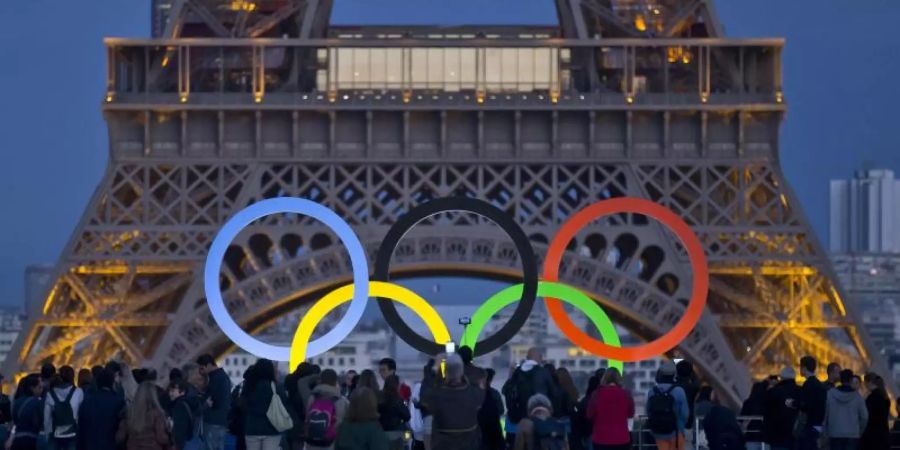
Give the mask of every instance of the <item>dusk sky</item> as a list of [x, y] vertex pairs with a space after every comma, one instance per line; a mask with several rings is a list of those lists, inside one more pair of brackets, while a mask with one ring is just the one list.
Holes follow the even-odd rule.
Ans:
[[[147, 37], [149, 33], [149, 0], [92, 0], [85, 2], [30, 0], [0, 2], [0, 175], [0, 205], [4, 206], [0, 229], [0, 305], [22, 305], [24, 266], [36, 263], [54, 263], [79, 220], [105, 169], [108, 151], [106, 129], [99, 110], [105, 75], [103, 36]], [[900, 2], [893, 0], [720, 0], [716, 7], [729, 37], [786, 37], [785, 89], [789, 112], [782, 131], [781, 150], [783, 168], [821, 240], [827, 242], [828, 179], [846, 177], [862, 165], [900, 169], [897, 117], [900, 93], [895, 76], [900, 72], [900, 42], [894, 25], [900, 14]], [[501, 23], [546, 23], [556, 21], [552, 0], [337, 0], [333, 20], [337, 23], [420, 23], [424, 24]]]

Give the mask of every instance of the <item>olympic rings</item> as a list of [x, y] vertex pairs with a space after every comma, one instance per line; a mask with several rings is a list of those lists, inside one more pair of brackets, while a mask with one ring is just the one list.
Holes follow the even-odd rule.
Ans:
[[[391, 283], [372, 281], [370, 285], [370, 295], [397, 301], [411, 309], [421, 317], [433, 335], [434, 340], [437, 344], [444, 345], [452, 339], [446, 325], [437, 312], [427, 301], [414, 292], [402, 286]], [[303, 317], [294, 335], [291, 347], [290, 367], [295, 367], [306, 359], [306, 352], [307, 344], [317, 324], [330, 312], [350, 299], [353, 293], [354, 285], [350, 284], [332, 291], [316, 303], [312, 307]]]
[[[369, 294], [378, 297], [378, 305], [386, 321], [401, 339], [417, 350], [432, 355], [443, 352], [451, 337], [446, 325], [431, 305], [409, 289], [388, 282], [392, 254], [405, 234], [422, 220], [444, 211], [464, 211], [476, 213], [496, 223], [509, 235], [517, 249], [523, 266], [523, 283], [505, 289], [495, 294], [477, 309], [461, 343], [477, 350], [476, 355], [488, 353], [499, 348], [509, 341], [526, 322], [538, 294], [544, 297], [549, 314], [572, 343], [597, 356], [610, 359], [610, 367], [621, 367], [622, 361], [636, 361], [666, 353], [685, 339], [702, 316], [707, 296], [709, 271], [701, 243], [687, 224], [671, 211], [653, 202], [634, 198], [620, 198], [593, 203], [566, 220], [551, 241], [545, 260], [544, 281], [539, 281], [535, 255], [527, 236], [512, 217], [487, 202], [467, 197], [452, 197], [434, 200], [416, 207], [403, 216], [389, 229], [376, 254], [373, 281], [369, 281], [366, 255], [361, 243], [348, 224], [334, 212], [315, 202], [297, 198], [279, 198], [263, 200], [240, 211], [228, 220], [212, 242], [204, 269], [204, 287], [211, 314], [226, 336], [238, 346], [256, 356], [278, 361], [291, 361], [292, 367], [304, 359], [326, 352], [347, 337], [362, 317]], [[600, 217], [616, 213], [636, 213], [652, 217], [671, 229], [684, 245], [692, 267], [692, 294], [684, 315], [669, 332], [649, 343], [627, 348], [621, 347], [615, 327], [601, 307], [578, 289], [559, 283], [559, 264], [569, 242], [584, 226]], [[227, 311], [219, 287], [222, 261], [231, 242], [243, 228], [260, 218], [277, 213], [293, 213], [306, 215], [321, 221], [333, 231], [348, 249], [354, 282], [330, 292], [312, 307], [299, 324], [290, 347], [271, 345], [254, 338], [242, 330]], [[566, 301], [585, 313], [600, 332], [603, 342], [594, 339], [576, 327], [568, 317], [559, 299]], [[408, 306], [424, 320], [433, 336], [433, 342], [421, 337], [401, 319], [392, 300]], [[495, 333], [482, 341], [477, 340], [488, 320], [501, 309], [517, 301], [516, 308], [510, 320]], [[331, 310], [350, 300], [349, 310], [328, 333], [310, 342], [315, 327]]]
[[[584, 313], [599, 331], [604, 342], [617, 347], [621, 345], [616, 328], [603, 309], [588, 296], [576, 288], [556, 282], [541, 281], [538, 285], [537, 295], [543, 297], [551, 296], [559, 298], [571, 304]], [[475, 352], [477, 339], [486, 324], [495, 314], [521, 297], [522, 283], [504, 289], [493, 295], [480, 306], [472, 316], [471, 321], [460, 341], [460, 346], [469, 346]], [[623, 374], [623, 365], [622, 361], [610, 360], [608, 366], [616, 368]]]
[[687, 223], [670, 210], [651, 201], [634, 198], [616, 198], [592, 204], [579, 211], [564, 222], [550, 243], [544, 264], [544, 279], [548, 281], [559, 281], [559, 264], [568, 244], [578, 231], [592, 221], [607, 215], [617, 213], [637, 213], [652, 217], [668, 227], [680, 239], [686, 250], [693, 270], [691, 298], [683, 316], [670, 331], [651, 342], [633, 347], [615, 347], [593, 339], [577, 327], [566, 314], [561, 303], [557, 299], [545, 298], [545, 303], [549, 314], [567, 337], [575, 344], [596, 355], [624, 361], [633, 362], [663, 354], [675, 347], [686, 338], [700, 319], [706, 304], [709, 280], [708, 266], [702, 245]]
[[350, 226], [333, 211], [318, 203], [304, 199], [283, 197], [263, 200], [253, 204], [240, 211], [225, 223], [212, 243], [206, 260], [204, 274], [204, 288], [211, 314], [226, 336], [244, 350], [259, 357], [277, 361], [288, 361], [290, 357], [290, 348], [268, 344], [253, 337], [240, 328], [226, 309], [220, 290], [220, 274], [222, 262], [228, 247], [232, 241], [242, 229], [259, 218], [278, 213], [295, 213], [309, 216], [322, 222], [334, 232], [347, 248], [351, 263], [354, 284], [353, 297], [347, 313], [329, 332], [308, 344], [307, 355], [312, 356], [326, 352], [348, 336], [362, 317], [367, 302], [369, 285], [368, 274], [368, 265], [364, 248]]
[[[538, 278], [533, 249], [525, 233], [510, 215], [486, 202], [468, 197], [449, 197], [434, 200], [416, 207], [404, 215], [390, 228], [377, 252], [375, 260], [374, 281], [388, 281], [391, 258], [394, 251], [405, 234], [419, 222], [433, 215], [448, 211], [465, 211], [475, 213], [489, 219], [499, 226], [509, 235], [517, 249], [522, 263], [524, 280], [521, 298], [509, 322], [493, 335], [477, 344], [483, 354], [496, 350], [510, 340], [526, 322], [535, 302], [538, 285]], [[412, 347], [426, 354], [434, 355], [444, 351], [444, 347], [420, 336], [401, 319], [394, 304], [381, 298], [378, 303], [384, 318], [397, 335]]]

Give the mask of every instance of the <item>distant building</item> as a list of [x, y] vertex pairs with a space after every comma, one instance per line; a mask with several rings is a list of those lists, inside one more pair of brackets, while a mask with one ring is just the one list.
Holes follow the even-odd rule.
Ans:
[[895, 179], [893, 171], [881, 169], [879, 170], [863, 170], [857, 171], [854, 178], [849, 180], [832, 180], [830, 187], [830, 252], [835, 253], [900, 253], [900, 180]]
[[20, 308], [7, 308], [5, 309], [0, 309], [0, 363], [2, 363], [6, 358], [23, 327], [25, 321], [25, 317]]

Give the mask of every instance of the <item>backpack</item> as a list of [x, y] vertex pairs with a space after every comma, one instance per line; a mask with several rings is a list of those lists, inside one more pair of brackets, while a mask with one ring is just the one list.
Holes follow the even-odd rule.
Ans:
[[509, 386], [503, 392], [507, 407], [509, 420], [513, 423], [517, 423], [523, 418], [527, 416], [527, 403], [530, 397], [535, 394], [534, 383], [534, 373], [539, 369], [537, 367], [529, 371], [524, 371], [517, 369]]
[[566, 440], [567, 433], [565, 423], [552, 418], [545, 419], [531, 418], [534, 430], [534, 441], [538, 450], [567, 450], [568, 446]]
[[75, 415], [71, 405], [71, 401], [77, 388], [72, 386], [69, 391], [64, 400], [60, 400], [56, 395], [55, 389], [51, 389], [49, 394], [54, 401], [51, 414], [53, 429], [53, 436], [57, 438], [66, 438], [73, 437], [77, 434], [75, 428], [76, 424]]
[[293, 420], [283, 403], [277, 391], [275, 384], [271, 383], [272, 396], [266, 413], [266, 416], [272, 426], [278, 433], [282, 433], [292, 428], [293, 426]]
[[666, 435], [676, 432], [677, 426], [677, 422], [675, 410], [675, 399], [671, 393], [678, 386], [672, 385], [665, 391], [660, 391], [658, 387], [654, 387], [648, 400], [646, 406], [648, 427], [655, 435]]
[[205, 447], [201, 437], [202, 435], [202, 420], [195, 420], [190, 406], [186, 401], [182, 401], [181, 403], [188, 415], [191, 425], [191, 434], [184, 444], [182, 450], [201, 450]]
[[313, 446], [324, 447], [330, 446], [334, 441], [337, 435], [336, 403], [337, 397], [317, 396], [311, 404], [306, 414], [305, 433], [307, 443]]

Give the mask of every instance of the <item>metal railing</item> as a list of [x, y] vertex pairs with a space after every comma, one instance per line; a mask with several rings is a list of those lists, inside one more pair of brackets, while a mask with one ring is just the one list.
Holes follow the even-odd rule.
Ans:
[[406, 102], [419, 95], [463, 98], [480, 103], [490, 96], [514, 98], [523, 95], [555, 103], [563, 97], [574, 101], [635, 103], [675, 102], [679, 104], [737, 102], [781, 103], [781, 40], [682, 39], [668, 40], [635, 39], [602, 41], [553, 39], [517, 40], [424, 40], [408, 39], [391, 40], [197, 39], [155, 40], [108, 39], [107, 102], [211, 102], [328, 101], [364, 98], [368, 101], [395, 99]]
[[[761, 428], [763, 417], [759, 416], [738, 416], [737, 419], [740, 426], [744, 433], [748, 450], [770, 450], [769, 445], [762, 441], [762, 428]], [[634, 421], [632, 432], [634, 445], [633, 446], [635, 450], [653, 449], [657, 448], [651, 432], [645, 426], [647, 416], [638, 416]], [[696, 418], [693, 425], [690, 435], [686, 437], [685, 450], [706, 450], [703, 431], [702, 432], [701, 418]], [[748, 433], [752, 436], [759, 436], [759, 441], [752, 441], [748, 440]]]

